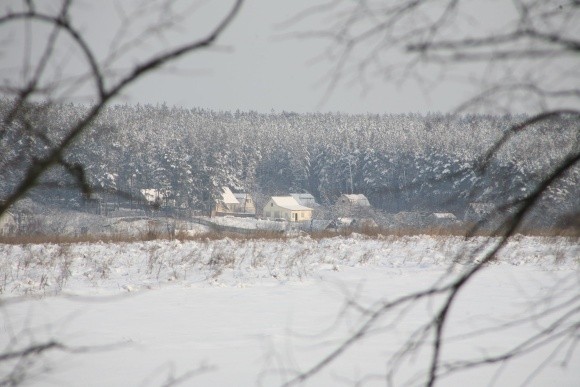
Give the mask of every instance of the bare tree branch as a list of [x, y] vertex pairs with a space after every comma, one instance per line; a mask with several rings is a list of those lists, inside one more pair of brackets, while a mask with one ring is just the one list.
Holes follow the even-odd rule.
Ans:
[[[66, 11], [62, 17], [55, 17], [37, 13], [33, 10], [21, 13], [12, 13], [0, 18], [0, 27], [4, 23], [20, 19], [29, 20], [38, 20], [50, 23], [63, 29], [68, 32], [82, 49], [91, 67], [93, 76], [97, 85], [99, 101], [91, 107], [85, 116], [77, 123], [57, 142], [46, 156], [33, 161], [14, 191], [0, 205], [0, 214], [3, 213], [35, 185], [48, 168], [64, 160], [64, 154], [78, 136], [84, 132], [107, 104], [127, 87], [141, 77], [171, 61], [175, 60], [189, 53], [211, 46], [235, 17], [241, 7], [243, 0], [237, 0], [223, 20], [204, 38], [178, 47], [153, 57], [135, 66], [132, 71], [109, 89], [105, 89], [103, 77], [97, 62], [88, 46], [80, 34], [71, 26], [66, 17]], [[75, 174], [79, 176], [77, 167]], [[86, 185], [82, 189], [87, 190]]]

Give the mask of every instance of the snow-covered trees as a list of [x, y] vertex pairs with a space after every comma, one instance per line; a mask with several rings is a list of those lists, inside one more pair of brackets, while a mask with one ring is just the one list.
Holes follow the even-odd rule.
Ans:
[[[118, 105], [105, 109], [65, 158], [71, 164], [82, 164], [90, 185], [107, 192], [118, 190], [134, 194], [143, 189], [157, 189], [167, 193], [165, 202], [159, 204], [208, 211], [222, 185], [271, 195], [305, 190], [312, 193], [320, 203], [332, 204], [342, 193], [364, 193], [374, 206], [391, 213], [416, 210], [453, 212], [462, 217], [470, 202], [495, 202], [501, 199], [515, 200], [529, 189], [547, 167], [571, 146], [578, 123], [554, 120], [551, 125], [560, 127], [548, 145], [538, 150], [535, 144], [547, 128], [539, 129], [536, 134], [520, 138], [499, 154], [483, 175], [476, 174], [473, 167], [485, 148], [490, 145], [519, 117], [507, 116], [426, 114], [373, 115], [315, 114], [238, 112], [234, 113], [169, 107], [163, 105]], [[84, 105], [55, 105], [39, 118], [46, 123], [49, 136], [58, 129], [65, 118], [71, 120], [83, 114]], [[566, 188], [550, 190], [552, 200], [569, 200], [578, 190], [577, 175], [571, 175]], [[0, 106], [4, 112], [12, 101], [2, 100]], [[6, 169], [6, 182], [12, 180]], [[470, 194], [475, 187], [477, 196]]]

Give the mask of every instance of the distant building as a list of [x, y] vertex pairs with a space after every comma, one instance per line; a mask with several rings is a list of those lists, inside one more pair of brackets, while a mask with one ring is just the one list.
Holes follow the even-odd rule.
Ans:
[[361, 194], [343, 194], [337, 200], [333, 209], [335, 216], [344, 217], [361, 218], [365, 218], [372, 217], [373, 210], [368, 200], [365, 195]]
[[169, 200], [172, 194], [170, 190], [165, 190], [159, 189], [152, 188], [148, 189], [141, 189], [140, 191], [142, 198], [146, 204], [156, 206], [169, 205]]
[[371, 207], [369, 202], [365, 195], [361, 194], [342, 194], [337, 201], [337, 205], [344, 206]]
[[267, 202], [263, 210], [263, 217], [270, 219], [282, 219], [293, 222], [297, 222], [310, 220], [312, 217], [312, 213], [313, 209], [302, 205], [292, 196], [274, 196]]
[[318, 205], [316, 202], [315, 197], [309, 193], [290, 193], [290, 197], [291, 196], [300, 204], [307, 207], [314, 207]]
[[255, 215], [256, 213], [256, 209], [255, 204], [250, 194], [246, 193], [234, 193], [234, 197], [238, 200], [239, 204], [237, 208], [237, 212], [246, 214], [250, 214]]
[[256, 210], [254, 203], [250, 195], [246, 193], [234, 193], [227, 187], [222, 187], [221, 195], [216, 201], [214, 213], [218, 216], [230, 215], [237, 216], [255, 216]]
[[18, 227], [17, 217], [13, 214], [10, 212], [6, 212], [1, 216], [0, 217], [0, 235], [6, 235], [10, 234], [15, 233]]
[[431, 213], [433, 214], [429, 215], [428, 219], [431, 225], [438, 226], [448, 226], [455, 225], [459, 223], [459, 221], [455, 215], [451, 213]]

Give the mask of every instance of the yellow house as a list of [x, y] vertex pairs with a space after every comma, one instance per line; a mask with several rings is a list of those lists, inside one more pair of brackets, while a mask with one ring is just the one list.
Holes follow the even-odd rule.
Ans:
[[312, 218], [312, 213], [313, 209], [300, 204], [291, 196], [274, 196], [268, 201], [263, 210], [263, 217], [271, 219], [284, 219], [288, 221], [297, 222], [311, 220]]

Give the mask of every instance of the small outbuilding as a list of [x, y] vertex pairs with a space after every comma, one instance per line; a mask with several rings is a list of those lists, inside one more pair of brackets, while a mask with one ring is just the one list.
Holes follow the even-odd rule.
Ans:
[[440, 213], [433, 213], [429, 215], [428, 219], [430, 223], [431, 224], [435, 226], [449, 226], [458, 224], [459, 222], [457, 218], [454, 214], [450, 213], [444, 213], [438, 212]]
[[274, 196], [267, 202], [263, 210], [263, 217], [270, 219], [282, 219], [293, 222], [307, 221], [311, 219], [313, 209], [302, 205], [292, 196]]
[[[151, 188], [149, 189], [141, 189], [140, 191], [141, 195], [141, 199], [147, 204], [156, 206], [169, 205], [170, 198], [172, 194], [170, 190], [166, 190]], [[95, 197], [95, 194], [90, 196], [96, 198], [97, 200], [102, 199], [99, 197]]]
[[337, 201], [337, 205], [344, 206], [372, 207], [369, 202], [365, 195], [361, 194], [342, 194]]

